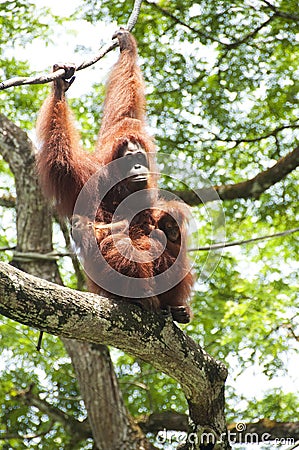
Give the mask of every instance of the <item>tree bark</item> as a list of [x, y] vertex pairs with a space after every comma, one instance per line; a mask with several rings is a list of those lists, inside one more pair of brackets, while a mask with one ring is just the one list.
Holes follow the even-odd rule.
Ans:
[[[88, 418], [91, 425], [94, 439], [100, 449], [115, 450], [115, 449], [124, 450], [145, 450], [151, 448], [139, 426], [134, 423], [130, 418], [124, 405], [123, 400], [107, 346], [100, 344], [91, 344], [88, 342], [80, 342], [64, 338], [63, 342], [71, 358], [76, 374], [80, 389], [81, 394], [88, 412]], [[92, 384], [86, 380], [97, 380]], [[96, 389], [100, 387], [100, 391]]]

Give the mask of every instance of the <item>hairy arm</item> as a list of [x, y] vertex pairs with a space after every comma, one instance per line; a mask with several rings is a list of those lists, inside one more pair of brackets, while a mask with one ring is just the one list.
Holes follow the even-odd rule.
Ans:
[[66, 100], [65, 93], [73, 80], [74, 67], [70, 66], [56, 65], [53, 70], [63, 67], [68, 70], [64, 79], [58, 79], [53, 82], [53, 87], [52, 92], [44, 103], [39, 114], [37, 126], [37, 135], [39, 142], [40, 150], [37, 156], [37, 166], [41, 185], [47, 198], [55, 201], [55, 206], [59, 214], [68, 216], [72, 215], [75, 202], [81, 189], [92, 173], [96, 171], [95, 165], [90, 156], [83, 151], [80, 146], [80, 137], [75, 127], [73, 116], [69, 108]]
[[116, 124], [127, 118], [137, 119], [144, 123], [145, 107], [144, 84], [140, 69], [137, 63], [137, 45], [133, 36], [127, 30], [121, 29], [112, 37], [118, 38], [120, 47], [120, 56], [109, 77], [107, 85], [106, 98], [105, 97], [102, 125], [100, 131], [99, 138], [105, 138], [106, 133], [110, 132]]

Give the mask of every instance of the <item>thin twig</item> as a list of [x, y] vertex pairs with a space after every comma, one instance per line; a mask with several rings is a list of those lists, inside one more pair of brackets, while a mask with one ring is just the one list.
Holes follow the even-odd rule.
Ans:
[[167, 17], [177, 24], [182, 26], [188, 29], [192, 32], [203, 38], [217, 42], [222, 45], [226, 45], [226, 44], [216, 39], [214, 35], [213, 37], [198, 29], [183, 21], [167, 10], [156, 3], [152, 1], [146, 0], [144, 0], [147, 5], [152, 7], [159, 11], [162, 15]]
[[[189, 252], [200, 251], [205, 251], [216, 250], [220, 249], [234, 246], [238, 246], [259, 241], [282, 237], [299, 232], [299, 227], [297, 228], [291, 229], [269, 235], [262, 236], [245, 240], [233, 241], [215, 244], [208, 246], [188, 249]], [[44, 260], [55, 260], [62, 257], [71, 257], [75, 255], [72, 251], [60, 252], [54, 252], [56, 251], [45, 254], [42, 254], [33, 252], [23, 253], [18, 253], [20, 252], [14, 254], [14, 259], [18, 259], [35, 260], [39, 259]], [[0, 248], [0, 252], [7, 250], [13, 250], [14, 248], [5, 248]]]
[[[20, 261], [24, 262], [40, 260], [45, 261], [57, 261], [59, 258], [63, 257], [67, 257], [72, 255], [72, 253], [68, 251], [66, 252], [56, 252], [55, 251], [44, 254], [36, 252], [14, 252], [13, 259], [16, 261]], [[6, 250], [13, 250], [10, 248]], [[3, 250], [4, 249], [0, 249], [0, 251]]]
[[297, 15], [280, 10], [274, 5], [270, 3], [270, 2], [266, 0], [262, 0], [267, 6], [269, 8], [273, 11], [275, 15], [282, 18], [289, 19], [293, 21], [299, 21], [299, 16]]
[[[215, 133], [209, 130], [206, 131], [214, 136], [213, 141], [217, 141], [231, 143], [235, 143], [234, 147], [231, 148], [235, 149], [236, 145], [237, 146], [243, 143], [253, 143], [267, 139], [271, 137], [276, 137], [278, 133], [287, 129], [295, 129], [299, 128], [299, 123], [296, 119], [294, 122], [288, 125], [283, 125], [276, 128], [263, 135], [258, 136], [251, 138], [244, 138], [236, 139], [232, 136], [228, 138], [223, 138]], [[211, 139], [205, 139], [204, 142], [208, 142], [212, 140]]]
[[[48, 83], [65, 75], [65, 69], [60, 69], [56, 71], [49, 74], [33, 77], [15, 77], [11, 79], [4, 81], [0, 83], [0, 90], [6, 89], [10, 87], [31, 84], [43, 84]], [[82, 70], [94, 64], [105, 56], [109, 52], [118, 46], [118, 42], [116, 38], [110, 44], [106, 44], [91, 60], [82, 62], [79, 66], [76, 67], [76, 71]], [[132, 12], [127, 23], [126, 29], [130, 31], [134, 28], [138, 18], [142, 1], [143, 0], [135, 0]]]
[[200, 251], [205, 251], [216, 250], [225, 248], [230, 247], [242, 245], [255, 242], [274, 238], [286, 236], [295, 233], [299, 232], [299, 227], [292, 229], [283, 231], [283, 232], [276, 233], [269, 235], [267, 235], [240, 241], [234, 241], [215, 244], [209, 246], [203, 247], [193, 248], [188, 250], [189, 252]]
[[11, 247], [9, 246], [3, 246], [5, 247], [0, 247], [0, 252], [9, 251], [14, 251], [16, 248], [16, 246]]
[[65, 220], [60, 218], [56, 215], [56, 220], [59, 224], [64, 237], [65, 243], [68, 250], [68, 255], [67, 253], [63, 256], [70, 256], [76, 276], [77, 284], [76, 288], [79, 290], [83, 290], [86, 281], [80, 266], [76, 253], [72, 251], [71, 241], [70, 236], [69, 229]]
[[23, 441], [26, 440], [31, 440], [42, 437], [49, 433], [52, 429], [54, 425], [55, 421], [51, 419], [48, 423], [48, 425], [45, 430], [38, 433], [32, 434], [24, 434], [24, 435], [17, 433], [19, 432], [13, 433], [8, 433], [0, 434], [0, 440], [3, 441], [7, 441], [13, 439], [18, 439]]

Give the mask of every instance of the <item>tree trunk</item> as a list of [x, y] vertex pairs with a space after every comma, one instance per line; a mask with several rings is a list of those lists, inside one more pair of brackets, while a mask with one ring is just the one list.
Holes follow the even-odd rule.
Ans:
[[[94, 438], [100, 449], [109, 450], [119, 449], [120, 450], [145, 449], [149, 448], [139, 427], [135, 425], [129, 417], [123, 402], [117, 379], [112, 364], [109, 352], [106, 346], [75, 341], [67, 339], [63, 339], [64, 344], [72, 360], [86, 408], [89, 412], [88, 416]], [[87, 378], [89, 380], [97, 380], [97, 382], [92, 384], [86, 382]], [[96, 390], [101, 387], [100, 391]]]

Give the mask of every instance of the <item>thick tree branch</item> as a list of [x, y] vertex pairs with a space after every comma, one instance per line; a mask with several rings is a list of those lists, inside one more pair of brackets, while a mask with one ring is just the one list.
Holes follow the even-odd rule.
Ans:
[[171, 411], [165, 411], [158, 413], [153, 413], [150, 415], [142, 418], [138, 423], [139, 425], [145, 433], [157, 433], [164, 429], [174, 431], [188, 432], [188, 417], [187, 415]]
[[261, 172], [249, 180], [234, 184], [221, 185], [190, 191], [175, 191], [174, 193], [191, 206], [193, 206], [212, 201], [222, 200], [226, 200], [254, 198], [259, 198], [261, 194], [284, 178], [299, 166], [299, 145], [294, 150], [278, 160], [274, 165], [266, 170]]
[[73, 339], [114, 346], [141, 358], [175, 379], [180, 383], [189, 403], [191, 418], [198, 424], [211, 427], [220, 432], [224, 429], [223, 416], [223, 388], [227, 373], [225, 366], [215, 360], [201, 349], [192, 339], [184, 334], [172, 321], [156, 314], [146, 312], [137, 307], [126, 302], [118, 302], [89, 293], [83, 293], [56, 285], [26, 274], [4, 263], [0, 263], [0, 313], [22, 323], [55, 335]]
[[[15, 86], [31, 84], [43, 84], [48, 83], [56, 79], [64, 76], [66, 72], [63, 68], [56, 71], [46, 75], [29, 77], [17, 77], [4, 81], [0, 83], [0, 90], [2, 90]], [[104, 57], [105, 55], [118, 46], [118, 42], [116, 38], [112, 42], [103, 46], [99, 53], [90, 60], [82, 62], [79, 66], [76, 67], [76, 71], [82, 70], [94, 64]], [[133, 10], [127, 24], [126, 28], [130, 31], [133, 29], [137, 21], [141, 6], [142, 0], [135, 0]]]

